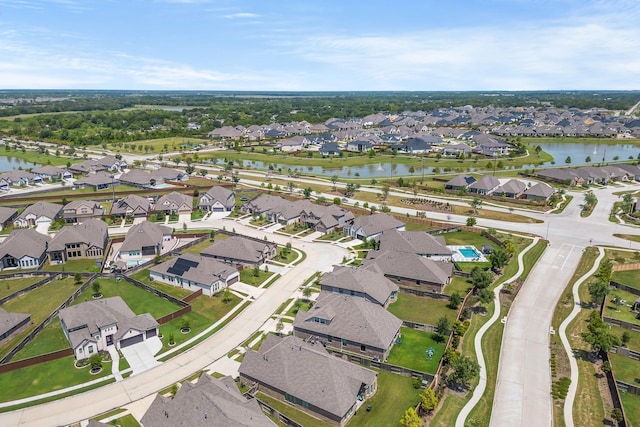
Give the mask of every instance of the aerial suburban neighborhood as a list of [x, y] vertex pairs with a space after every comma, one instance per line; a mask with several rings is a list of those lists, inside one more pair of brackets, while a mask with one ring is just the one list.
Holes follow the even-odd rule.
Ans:
[[[176, 111], [140, 109], [145, 115], [155, 111], [189, 119], [155, 122], [130, 141], [66, 144], [53, 134], [46, 138], [16, 133], [22, 120], [4, 121], [0, 107], [0, 150], [18, 159], [0, 174], [0, 405], [1, 425], [128, 426], [221, 425], [254, 426], [493, 425], [590, 425], [581, 405], [588, 401], [609, 425], [638, 426], [640, 354], [640, 204], [640, 138], [635, 98], [628, 108], [559, 106], [550, 102], [512, 106], [470, 95], [465, 103], [429, 109], [378, 109], [362, 116], [236, 124], [224, 115], [208, 130], [213, 114], [195, 108]], [[21, 104], [9, 97], [0, 103], [7, 110]], [[539, 423], [523, 421], [547, 412], [549, 419]], [[160, 134], [178, 124], [186, 134]], [[80, 92], [72, 96], [80, 102], [97, 102]], [[200, 97], [188, 95], [179, 105], [195, 104]]]

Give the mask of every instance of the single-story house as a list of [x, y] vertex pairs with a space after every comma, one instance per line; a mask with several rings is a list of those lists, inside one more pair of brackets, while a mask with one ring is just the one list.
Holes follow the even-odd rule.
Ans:
[[68, 203], [63, 208], [63, 217], [67, 223], [80, 223], [88, 219], [99, 218], [106, 214], [106, 210], [96, 201], [84, 200], [77, 200]]
[[147, 217], [151, 204], [148, 198], [143, 197], [131, 194], [119, 200], [112, 205], [110, 214], [116, 216], [123, 217], [127, 216], [140, 217]]
[[43, 178], [37, 174], [24, 170], [15, 169], [10, 171], [0, 174], [0, 178], [4, 181], [9, 185], [19, 187], [34, 184], [39, 184], [43, 182]]
[[0, 307], [0, 343], [14, 334], [27, 328], [31, 323], [31, 318], [29, 314], [8, 312]]
[[467, 187], [469, 192], [483, 195], [487, 195], [491, 193], [500, 186], [500, 182], [495, 176], [491, 175], [483, 175], [479, 180], [471, 184]]
[[92, 354], [102, 351], [107, 351], [107, 347], [113, 345], [117, 350], [146, 340], [158, 335], [158, 322], [148, 313], [137, 315], [131, 310], [121, 297], [117, 296], [103, 299], [84, 302], [64, 308], [58, 313], [62, 329], [74, 352], [76, 360], [88, 359]]
[[496, 188], [492, 193], [493, 196], [502, 196], [515, 199], [520, 197], [524, 192], [527, 188], [524, 182], [516, 179], [510, 179]]
[[552, 187], [547, 184], [543, 183], [537, 183], [528, 189], [523, 193], [523, 197], [528, 200], [547, 201], [555, 191]]
[[456, 191], [465, 190], [472, 184], [476, 182], [475, 177], [468, 175], [462, 174], [457, 176], [446, 182], [444, 186], [445, 190], [452, 190]]
[[348, 142], [345, 149], [346, 151], [357, 152], [365, 152], [370, 150], [373, 149], [373, 145], [370, 141], [362, 140], [354, 140]]
[[452, 143], [443, 147], [441, 152], [443, 157], [459, 157], [463, 154], [467, 158], [472, 152], [472, 148], [468, 145], [464, 143]]
[[258, 351], [248, 350], [244, 357], [239, 369], [241, 379], [251, 385], [256, 384], [258, 390], [275, 398], [293, 405], [299, 409], [336, 426], [344, 426], [360, 405], [377, 391], [377, 374], [373, 371], [330, 355], [320, 343], [311, 344], [293, 336], [283, 338], [269, 334]]
[[75, 174], [87, 174], [91, 172], [96, 172], [105, 171], [116, 172], [122, 168], [126, 168], [126, 162], [111, 156], [107, 156], [100, 159], [88, 159], [82, 162], [69, 166], [69, 170]]
[[390, 148], [402, 153], [420, 154], [429, 153], [432, 149], [431, 145], [428, 142], [421, 138], [409, 138], [408, 140], [392, 145]]
[[189, 180], [189, 176], [186, 172], [179, 170], [175, 169], [166, 167], [160, 167], [160, 168], [150, 171], [151, 181], [151, 185], [154, 186], [161, 184], [168, 181], [175, 182], [180, 182]]
[[199, 207], [202, 211], [221, 212], [225, 211], [229, 212], [233, 210], [235, 206], [235, 193], [232, 191], [220, 186], [214, 186], [206, 192], [200, 194]]
[[109, 187], [117, 185], [120, 181], [114, 177], [114, 176], [105, 172], [99, 172], [95, 173], [91, 173], [84, 177], [77, 180], [73, 183], [74, 187], [88, 187], [93, 188], [96, 190], [101, 190], [108, 189]]
[[31, 172], [39, 176], [44, 180], [52, 181], [53, 180], [62, 180], [72, 178], [73, 174], [65, 169], [49, 165], [44, 166], [31, 168]]
[[213, 259], [192, 254], [186, 253], [150, 268], [150, 279], [187, 289], [195, 292], [201, 288], [204, 294], [210, 296], [223, 289], [239, 281], [239, 274], [238, 270], [228, 264]]
[[317, 231], [325, 233], [329, 233], [335, 230], [341, 230], [349, 223], [354, 220], [354, 216], [352, 212], [336, 205], [329, 205], [327, 206], [315, 204], [307, 200], [301, 200], [294, 203], [296, 208], [300, 209], [299, 221], [304, 225]]
[[247, 213], [251, 214], [255, 217], [263, 216], [268, 222], [280, 223], [284, 225], [289, 225], [299, 221], [302, 210], [299, 205], [297, 207], [295, 203], [277, 196], [267, 195], [263, 195], [247, 202], [240, 208], [242, 213]]
[[117, 257], [124, 260], [131, 259], [151, 258], [161, 253], [165, 245], [172, 240], [172, 228], [147, 221], [144, 221], [131, 227], [128, 232], [119, 250]]
[[90, 219], [80, 224], [63, 227], [52, 239], [47, 250], [50, 263], [61, 264], [71, 259], [86, 258], [102, 258], [108, 241], [108, 228], [105, 222], [99, 219]]
[[147, 172], [143, 170], [139, 169], [132, 169], [120, 175], [118, 179], [121, 184], [142, 188], [147, 188], [152, 186], [152, 179], [151, 175]]
[[339, 148], [338, 144], [335, 142], [325, 142], [325, 143], [321, 145], [319, 149], [319, 153], [324, 157], [325, 156], [336, 156], [341, 154], [341, 150]]
[[303, 149], [310, 144], [306, 137], [299, 135], [297, 135], [290, 138], [281, 140], [275, 146], [276, 149], [284, 152], [288, 152], [299, 151]]
[[262, 411], [256, 399], [247, 399], [240, 392], [233, 378], [229, 376], [217, 379], [203, 372], [194, 385], [189, 381], [184, 381], [175, 395], [171, 398], [158, 394], [143, 416], [140, 420], [141, 424], [146, 427], [168, 427], [183, 426], [196, 427], [215, 426], [274, 427], [275, 425]]
[[10, 223], [14, 221], [18, 214], [18, 210], [15, 208], [4, 207], [0, 207], [0, 230], [4, 229]]
[[396, 219], [394, 216], [383, 213], [378, 213], [370, 215], [364, 215], [356, 217], [350, 225], [345, 226], [346, 234], [353, 238], [364, 240], [377, 239], [386, 230], [390, 230], [394, 229], [403, 231], [405, 228], [405, 223]]
[[62, 205], [41, 201], [28, 206], [14, 221], [14, 225], [17, 227], [23, 228], [40, 225], [41, 224], [50, 224], [60, 217], [62, 213], [63, 207]]
[[561, 168], [555, 168], [553, 169], [544, 169], [536, 171], [536, 176], [543, 179], [554, 182], [575, 186], [576, 185], [589, 184], [592, 182], [586, 182], [583, 177], [575, 173], [573, 169]]
[[345, 266], [335, 266], [332, 272], [324, 274], [320, 280], [321, 291], [331, 292], [339, 294], [343, 294], [362, 298], [386, 308], [391, 302], [395, 301], [399, 287], [394, 283], [383, 275], [365, 268], [357, 268]]
[[379, 238], [380, 246], [380, 250], [389, 250], [397, 252], [404, 252], [418, 255], [436, 261], [451, 261], [452, 257], [452, 252], [446, 245], [445, 239], [441, 236], [433, 236], [425, 232], [419, 231], [400, 231], [393, 229], [384, 231]]
[[4, 270], [9, 268], [26, 269], [31, 269], [36, 268], [42, 264], [46, 258], [48, 248], [51, 238], [47, 235], [39, 233], [33, 229], [13, 230], [6, 239], [0, 243], [0, 270]]
[[193, 197], [189, 195], [183, 194], [175, 191], [161, 196], [154, 205], [154, 210], [157, 212], [163, 212], [166, 214], [190, 214], [193, 210]]
[[226, 263], [229, 263], [252, 267], [256, 265], [260, 265], [275, 256], [277, 252], [277, 244], [259, 239], [255, 239], [243, 236], [233, 236], [227, 239], [217, 241], [207, 248], [201, 251], [202, 256], [214, 258]]

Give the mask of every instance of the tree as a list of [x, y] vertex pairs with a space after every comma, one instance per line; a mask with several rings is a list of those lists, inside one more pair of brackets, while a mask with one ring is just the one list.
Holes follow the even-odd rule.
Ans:
[[94, 294], [94, 296], [96, 296], [100, 295], [100, 290], [101, 286], [100, 282], [96, 280], [92, 283], [92, 287]]
[[457, 309], [460, 304], [462, 301], [462, 296], [457, 292], [453, 292], [451, 296], [450, 295], [449, 303], [447, 306], [452, 309]]
[[252, 273], [253, 277], [259, 277], [260, 272], [259, 265], [257, 264], [255, 264], [253, 268], [253, 269]]
[[565, 160], [566, 165], [567, 164], [570, 164], [571, 162], [572, 161], [570, 156], [567, 156]]
[[311, 188], [312, 187], [307, 187], [303, 189], [303, 194], [306, 200], [310, 198], [313, 191]]
[[444, 316], [443, 316], [441, 317], [440, 317], [437, 323], [435, 330], [440, 342], [444, 341], [444, 338], [450, 334], [451, 330], [451, 326], [450, 322], [448, 318]]
[[469, 216], [466, 220], [466, 226], [471, 227], [475, 226], [477, 223], [477, 222], [476, 218], [470, 217]]
[[227, 303], [231, 301], [231, 293], [228, 287], [225, 287], [223, 291], [223, 297], [222, 299], [223, 303]]
[[594, 191], [590, 191], [586, 192], [584, 197], [585, 205], [590, 208], [591, 208], [597, 204], [597, 198], [593, 192]]
[[471, 282], [475, 289], [478, 290], [488, 288], [493, 280], [493, 275], [489, 272], [478, 267], [474, 267], [471, 272]]
[[598, 271], [595, 276], [597, 278], [607, 284], [611, 281], [611, 277], [613, 272], [613, 265], [610, 258], [605, 258], [600, 264]]
[[475, 196], [469, 203], [469, 204], [473, 210], [473, 213], [477, 215], [478, 213], [478, 211], [481, 207], [483, 203], [483, 200], [479, 197]]
[[451, 387], [462, 388], [468, 387], [471, 382], [479, 373], [479, 365], [469, 357], [464, 356], [460, 356], [451, 360], [450, 365], [452, 371], [447, 378], [447, 382]]
[[597, 281], [591, 282], [588, 286], [589, 293], [591, 297], [592, 304], [597, 306], [602, 303], [608, 292], [608, 287], [609, 289], [608, 283], [598, 279]]
[[492, 269], [497, 272], [500, 272], [507, 263], [509, 259], [509, 256], [506, 251], [501, 248], [495, 248], [491, 253], [489, 259]]
[[590, 163], [591, 162], [591, 158], [592, 157], [588, 156], [585, 158], [585, 162], [587, 163]]
[[427, 387], [420, 395], [420, 405], [423, 410], [429, 413], [434, 410], [437, 406], [439, 401], [433, 390]]
[[609, 326], [602, 320], [598, 311], [593, 310], [590, 315], [589, 322], [587, 326], [588, 330], [582, 334], [584, 341], [590, 345], [592, 350], [597, 354], [599, 351], [608, 352], [612, 347], [620, 345], [620, 341], [617, 336], [610, 332]]
[[82, 277], [80, 273], [75, 273], [74, 278], [74, 279], [76, 285], [82, 283]]
[[624, 421], [624, 416], [622, 410], [619, 408], [613, 408], [611, 412], [611, 418], [619, 424], [620, 423]]
[[292, 193], [296, 187], [296, 185], [293, 181], [289, 181], [287, 185], [287, 186], [289, 193]]
[[406, 427], [421, 427], [422, 421], [413, 407], [409, 407], [405, 412], [400, 421], [401, 426]]
[[390, 189], [389, 185], [386, 183], [385, 182], [382, 186], [382, 199], [385, 200], [387, 199]]
[[97, 354], [93, 354], [89, 359], [89, 362], [91, 369], [101, 368], [102, 366], [102, 358], [100, 354], [96, 353]]
[[312, 292], [310, 287], [308, 286], [303, 289], [303, 293], [302, 293], [305, 300], [309, 300], [310, 297]]
[[333, 185], [333, 191], [336, 191], [337, 187], [336, 185], [338, 180], [338, 175], [332, 175], [331, 177], [331, 181]]
[[492, 291], [488, 288], [484, 288], [483, 290], [482, 288], [478, 294], [478, 299], [481, 304], [485, 305], [490, 303], [494, 299], [494, 295]]
[[621, 337], [621, 341], [624, 346], [628, 346], [626, 345], [630, 342], [631, 338], [630, 334], [626, 331], [624, 331]]
[[348, 183], [346, 186], [346, 190], [345, 194], [348, 198], [349, 197], [353, 196], [358, 188], [358, 185], [354, 183]]

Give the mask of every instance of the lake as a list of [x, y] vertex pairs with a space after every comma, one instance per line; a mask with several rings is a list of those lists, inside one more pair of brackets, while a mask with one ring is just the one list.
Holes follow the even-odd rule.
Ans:
[[20, 168], [26, 169], [38, 166], [37, 164], [25, 161], [21, 158], [12, 157], [4, 156], [0, 156], [0, 171], [4, 172]]
[[[541, 149], [554, 157], [555, 165], [561, 165], [565, 164], [565, 159], [570, 156], [572, 165], [582, 165], [587, 164], [586, 159], [588, 157], [592, 158], [590, 163], [611, 162], [617, 156], [619, 160], [627, 160], [630, 156], [635, 160], [640, 152], [640, 146], [625, 143], [615, 144], [572, 143], [543, 143], [537, 144], [534, 142], [529, 145], [532, 151], [536, 145], [540, 145]], [[549, 162], [544, 164], [546, 167], [552, 164]]]

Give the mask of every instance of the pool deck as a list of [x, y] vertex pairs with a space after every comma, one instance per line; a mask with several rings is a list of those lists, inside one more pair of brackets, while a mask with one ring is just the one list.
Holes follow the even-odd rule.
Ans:
[[[453, 252], [452, 257], [452, 261], [457, 262], [488, 262], [488, 260], [480, 250], [475, 247], [471, 245], [448, 245], [447, 247]], [[459, 249], [465, 249], [468, 248], [472, 248], [480, 256], [472, 258], [468, 258], [463, 255], [459, 252]]]

